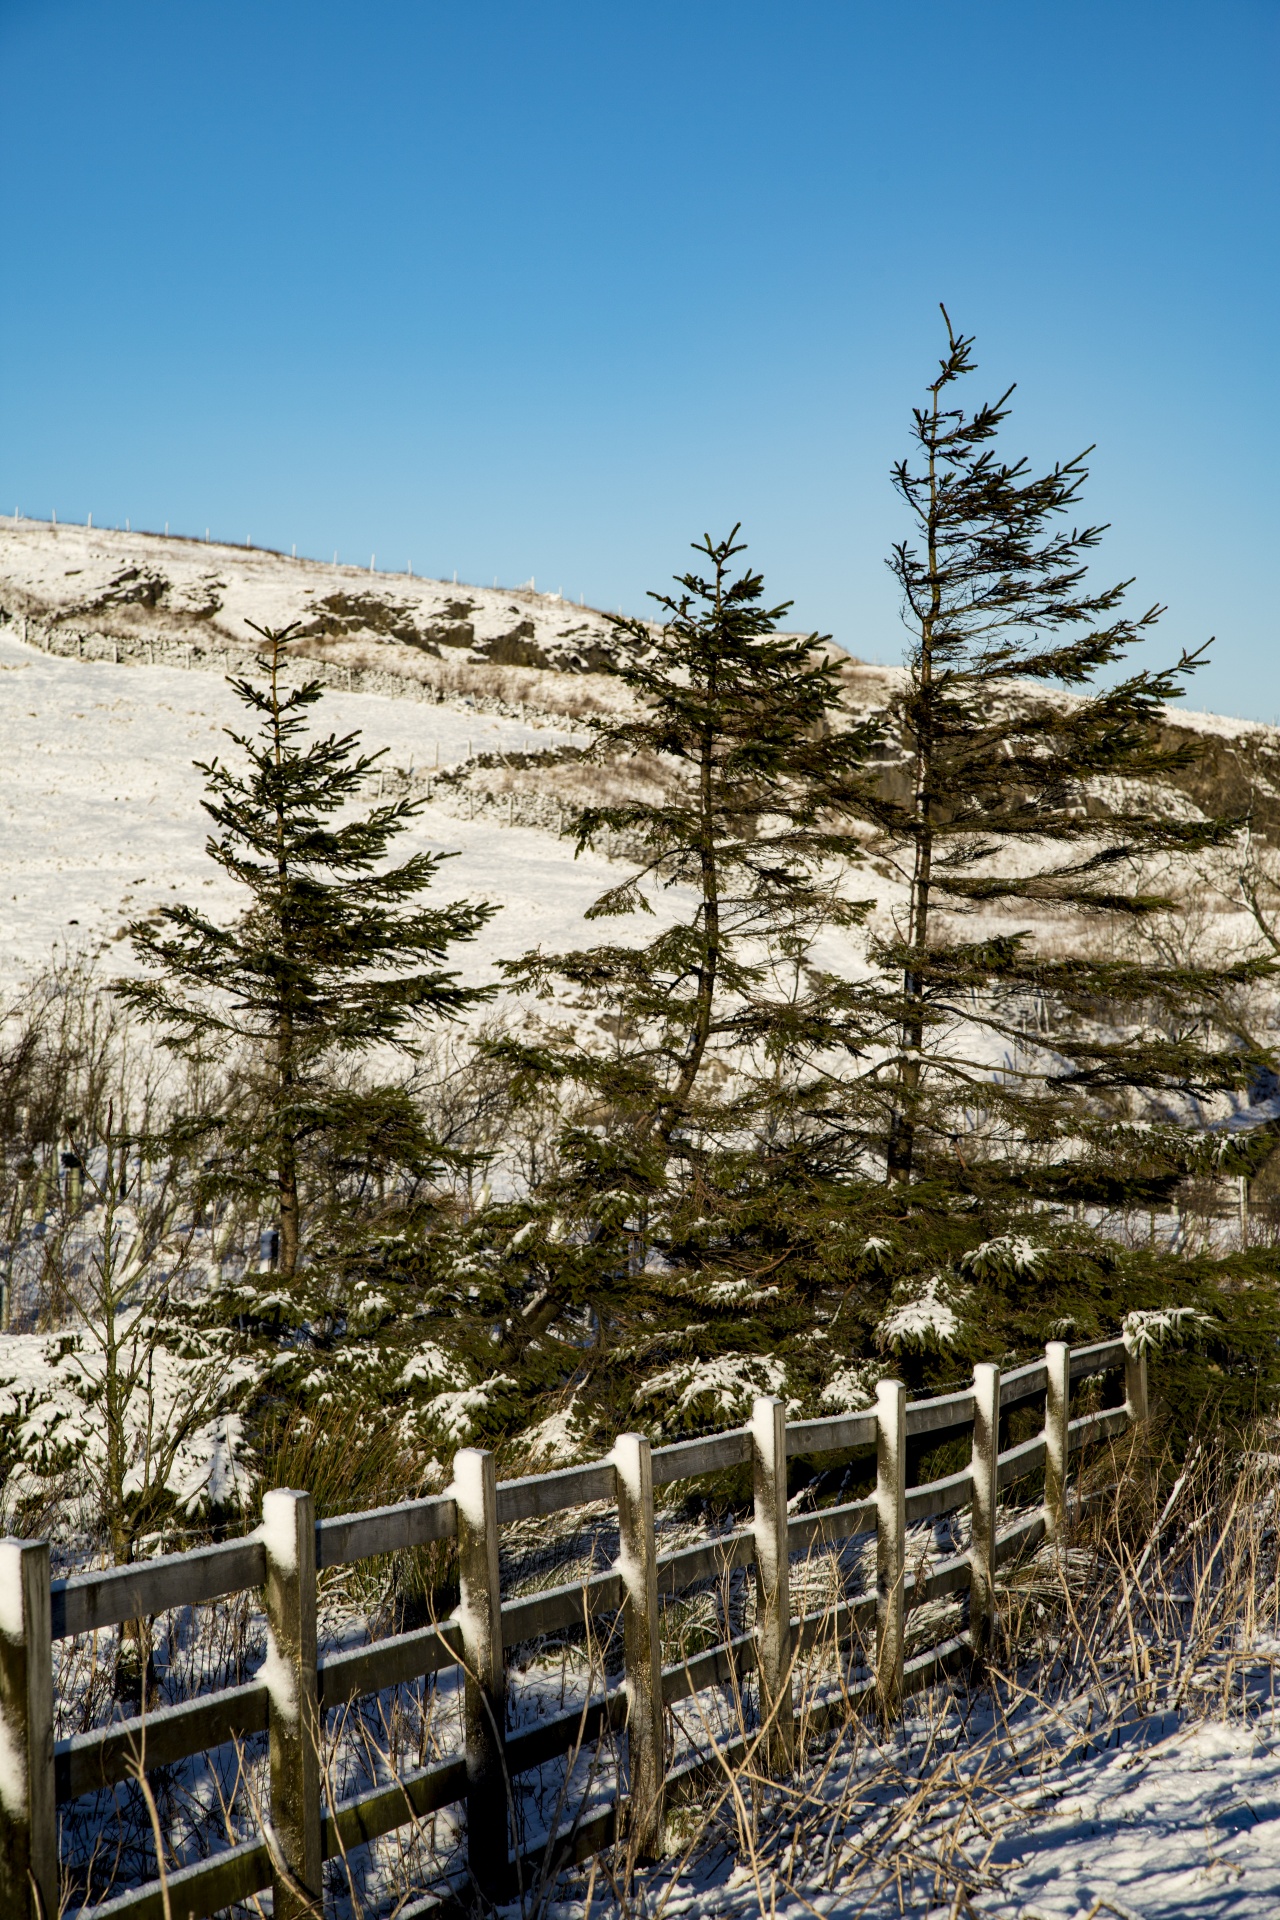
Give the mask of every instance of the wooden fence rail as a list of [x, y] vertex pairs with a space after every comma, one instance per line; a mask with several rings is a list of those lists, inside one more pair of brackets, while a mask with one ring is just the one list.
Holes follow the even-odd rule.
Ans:
[[[166, 1876], [171, 1914], [203, 1917], [270, 1887], [277, 1920], [297, 1920], [321, 1902], [323, 1861], [446, 1807], [465, 1801], [469, 1870], [483, 1893], [498, 1896], [512, 1883], [509, 1782], [611, 1730], [627, 1732], [627, 1775], [614, 1803], [539, 1843], [578, 1859], [624, 1835], [642, 1858], [661, 1847], [664, 1804], [706, 1766], [697, 1756], [664, 1773], [664, 1709], [702, 1690], [756, 1671], [767, 1768], [782, 1777], [795, 1762], [792, 1677], [797, 1658], [825, 1637], [846, 1645], [875, 1627], [871, 1676], [841, 1689], [827, 1720], [865, 1696], [889, 1719], [910, 1691], [986, 1651], [992, 1632], [997, 1567], [1065, 1529], [1070, 1456], [1147, 1418], [1146, 1359], [1116, 1340], [1074, 1349], [1052, 1342], [1042, 1359], [1008, 1372], [980, 1364], [971, 1389], [910, 1403], [900, 1382], [882, 1381], [870, 1411], [788, 1423], [781, 1400], [758, 1399], [747, 1427], [655, 1449], [642, 1434], [622, 1435], [607, 1461], [498, 1483], [490, 1453], [460, 1450], [447, 1494], [316, 1522], [309, 1493], [278, 1489], [265, 1495], [263, 1525], [243, 1540], [51, 1581], [47, 1542], [0, 1541], [0, 1915], [50, 1920], [60, 1911], [58, 1808], [84, 1794], [265, 1731], [269, 1740], [270, 1820], [262, 1835]], [[269, 1650], [259, 1679], [55, 1742], [52, 1642], [255, 1588], [264, 1590]], [[458, 1665], [464, 1670], [464, 1751], [325, 1807], [319, 1761], [326, 1714], [357, 1699]], [[457, 1541], [460, 1600], [454, 1616], [441, 1624], [317, 1658], [317, 1572], [450, 1538]], [[507, 1731], [504, 1650], [621, 1611], [625, 1683], [523, 1731]], [[499, 1529], [514, 1522], [602, 1502], [617, 1506], [620, 1553], [613, 1571], [504, 1602], [499, 1575]], [[755, 1569], [755, 1627], [666, 1669], [661, 1664], [661, 1603], [737, 1567]], [[755, 1490], [752, 1523], [663, 1555], [656, 1550], [654, 1490], [749, 1465]], [[875, 1532], [875, 1587], [810, 1614], [791, 1615], [792, 1559]], [[787, 1506], [787, 1462], [874, 1447], [877, 1486], [873, 1496], [793, 1516]], [[929, 1601], [968, 1592], [969, 1630], [907, 1659], [906, 1613]], [[970, 1547], [919, 1572], [907, 1567], [908, 1527], [968, 1507]], [[926, 1485], [907, 1485], [911, 1441], [938, 1442], [971, 1435], [970, 1464]], [[163, 1920], [166, 1890], [158, 1880], [80, 1911], [109, 1920]], [[1072, 1418], [1071, 1387], [1080, 1380], [1123, 1374], [1124, 1402]], [[999, 1530], [999, 1492], [1044, 1468], [1044, 1503]], [[1000, 1417], [1043, 1397], [1044, 1430], [1000, 1452]]]

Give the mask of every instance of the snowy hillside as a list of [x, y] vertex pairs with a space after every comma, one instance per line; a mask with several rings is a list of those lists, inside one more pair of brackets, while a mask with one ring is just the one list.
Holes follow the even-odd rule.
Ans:
[[[461, 896], [498, 902], [503, 909], [461, 961], [470, 978], [492, 982], [497, 958], [576, 943], [585, 932], [581, 913], [607, 882], [611, 864], [597, 852], [577, 859], [558, 831], [569, 809], [630, 776], [544, 764], [541, 753], [583, 739], [582, 719], [627, 699], [605, 667], [618, 645], [605, 615], [532, 590], [466, 587], [161, 536], [0, 519], [0, 989], [59, 951], [111, 949], [125, 923], [175, 895], [201, 895], [221, 915], [237, 903], [203, 852], [202, 780], [191, 763], [227, 750], [222, 731], [237, 711], [224, 677], [251, 661], [255, 626], [299, 625], [298, 648], [329, 683], [323, 724], [362, 732], [368, 748], [387, 748], [387, 781], [427, 799], [414, 839], [459, 855], [440, 882]], [[1266, 726], [1170, 710], [1170, 733], [1195, 736], [1206, 752], [1168, 794], [1172, 811], [1246, 811], [1265, 834], [1280, 815], [1280, 734]], [[900, 670], [871, 667], [841, 655], [850, 704], [865, 711], [883, 707], [902, 681]], [[902, 896], [901, 877], [869, 847], [855, 884], [885, 928]], [[1206, 908], [1228, 941], [1247, 932], [1221, 898]], [[129, 960], [124, 943], [107, 956], [112, 968]], [[829, 960], [857, 964], [847, 949]]]
[[525, 589], [508, 592], [384, 575], [145, 534], [0, 520], [0, 991], [59, 952], [102, 952], [111, 971], [130, 965], [123, 925], [173, 897], [196, 898], [220, 917], [244, 904], [204, 852], [203, 780], [192, 762], [231, 752], [222, 729], [242, 716], [225, 676], [251, 664], [255, 626], [302, 625], [299, 650], [330, 685], [319, 719], [324, 729], [360, 730], [366, 750], [386, 749], [386, 786], [427, 800], [410, 843], [458, 855], [437, 883], [451, 897], [495, 901], [502, 909], [475, 944], [456, 956], [468, 979], [492, 985], [496, 962], [540, 945], [553, 950], [583, 938], [585, 910], [610, 880], [610, 861], [593, 852], [577, 858], [558, 832], [569, 808], [587, 797], [574, 767], [546, 767], [536, 756], [582, 738], [581, 718], [627, 697], [600, 669], [616, 649], [604, 616]]
[[159, 536], [35, 522], [0, 520], [0, 605], [8, 617], [81, 635], [149, 636], [163, 644], [223, 642], [251, 646], [250, 624], [280, 627], [296, 624], [309, 652], [335, 658], [398, 656], [403, 671], [412, 672], [414, 655], [498, 666], [555, 667], [578, 672], [606, 667], [617, 650], [605, 616], [528, 587], [472, 587], [298, 559], [271, 552]]
[[[203, 850], [208, 822], [199, 805], [204, 783], [192, 763], [229, 751], [222, 728], [241, 717], [238, 704], [220, 674], [160, 666], [116, 666], [47, 656], [0, 632], [0, 990], [59, 950], [111, 949], [126, 921], [176, 897], [198, 898], [219, 917], [244, 905]], [[552, 832], [507, 825], [501, 806], [470, 820], [457, 802], [426, 805], [411, 839], [415, 844], [458, 853], [437, 884], [452, 897], [498, 900], [504, 909], [462, 959], [471, 977], [493, 979], [492, 960], [539, 944], [569, 944], [580, 934], [582, 912], [607, 882], [609, 864], [590, 853], [577, 860]], [[552, 728], [474, 711], [461, 702], [436, 704], [333, 691], [320, 711], [325, 726], [362, 730], [369, 749], [387, 748], [389, 776], [447, 771], [475, 755], [549, 746], [566, 737]], [[111, 967], [127, 965], [129, 948], [122, 940], [110, 956]]]

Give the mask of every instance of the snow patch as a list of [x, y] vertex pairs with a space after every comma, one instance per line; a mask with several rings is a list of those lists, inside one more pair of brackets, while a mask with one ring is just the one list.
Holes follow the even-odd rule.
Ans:
[[904, 1343], [945, 1345], [955, 1340], [959, 1329], [958, 1315], [945, 1297], [947, 1283], [940, 1274], [929, 1278], [919, 1292], [892, 1307], [882, 1319], [876, 1333], [877, 1344], [884, 1348]]
[[879, 1370], [872, 1362], [838, 1368], [824, 1387], [820, 1396], [820, 1404], [837, 1412], [856, 1412], [865, 1410], [874, 1404]]
[[265, 1494], [263, 1500], [263, 1515], [260, 1532], [266, 1548], [268, 1560], [286, 1574], [295, 1574], [298, 1569], [297, 1540], [297, 1503], [290, 1490], [272, 1489]]
[[0, 1542], [0, 1635], [12, 1642], [20, 1643], [23, 1637], [24, 1626], [23, 1611], [22, 1561], [20, 1544], [12, 1541]]
[[755, 1397], [764, 1394], [783, 1394], [786, 1386], [786, 1367], [777, 1357], [729, 1353], [709, 1361], [678, 1364], [650, 1378], [635, 1391], [636, 1402], [672, 1397], [678, 1412], [685, 1413], [708, 1404], [716, 1414], [732, 1417], [735, 1412], [745, 1411]]
[[26, 1758], [24, 1747], [6, 1712], [0, 1712], [0, 1807], [15, 1820], [23, 1819], [27, 1811]]
[[1127, 1353], [1136, 1356], [1159, 1347], [1170, 1340], [1189, 1335], [1198, 1327], [1213, 1325], [1211, 1317], [1190, 1306], [1152, 1310], [1135, 1310], [1125, 1316], [1122, 1328], [1122, 1337]]
[[522, 1434], [522, 1444], [527, 1450], [529, 1460], [549, 1467], [558, 1467], [572, 1464], [577, 1458], [582, 1445], [577, 1423], [575, 1399], [571, 1398], [567, 1406], [555, 1410]]
[[299, 1706], [294, 1668], [278, 1648], [273, 1634], [268, 1624], [266, 1654], [258, 1677], [267, 1688], [273, 1714], [278, 1714], [291, 1731], [296, 1731], [299, 1723]]
[[427, 1342], [409, 1357], [400, 1374], [398, 1385], [405, 1387], [421, 1382], [458, 1383], [459, 1369], [456, 1361], [435, 1342]]

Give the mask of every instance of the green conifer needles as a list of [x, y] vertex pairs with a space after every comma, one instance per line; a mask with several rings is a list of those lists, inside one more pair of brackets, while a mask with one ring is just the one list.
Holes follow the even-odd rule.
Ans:
[[244, 914], [222, 926], [185, 902], [165, 910], [156, 928], [140, 922], [131, 929], [135, 953], [152, 972], [120, 983], [120, 991], [142, 1016], [165, 1028], [164, 1045], [185, 1052], [229, 1042], [247, 1044], [257, 1062], [260, 1100], [226, 1117], [226, 1159], [241, 1186], [272, 1194], [279, 1209], [280, 1267], [287, 1277], [296, 1272], [300, 1246], [300, 1157], [307, 1145], [344, 1132], [367, 1132], [376, 1119], [352, 1087], [337, 1087], [328, 1068], [336, 1057], [361, 1055], [377, 1045], [410, 1049], [419, 1023], [432, 1016], [455, 1016], [486, 996], [444, 965], [454, 942], [473, 938], [495, 909], [460, 901], [432, 909], [417, 903], [446, 856], [422, 851], [388, 867], [387, 853], [421, 808], [403, 797], [360, 810], [357, 804], [381, 756], [360, 754], [357, 735], [314, 737], [307, 718], [324, 691], [317, 680], [285, 684], [289, 629], [261, 633], [263, 680], [233, 679], [232, 689], [257, 722], [254, 732], [228, 732], [247, 764], [237, 770], [216, 759], [200, 766], [210, 797], [203, 802], [214, 828], [207, 853], [250, 897]]
[[664, 623], [618, 620], [630, 709], [597, 725], [592, 756], [610, 771], [629, 770], [627, 798], [584, 807], [571, 827], [579, 849], [606, 844], [626, 870], [595, 902], [591, 918], [649, 914], [661, 922], [648, 940], [524, 958], [507, 971], [525, 989], [571, 996], [584, 1016], [575, 1032], [559, 1031], [542, 1047], [506, 1050], [533, 1086], [554, 1084], [563, 1117], [558, 1178], [545, 1187], [519, 1239], [520, 1284], [537, 1308], [511, 1314], [512, 1342], [524, 1347], [569, 1307], [589, 1312], [603, 1342], [617, 1337], [647, 1295], [638, 1277], [656, 1243], [671, 1246], [678, 1212], [725, 1180], [756, 1189], [765, 1162], [781, 1172], [788, 1156], [817, 1151], [834, 1085], [829, 1062], [862, 1044], [859, 995], [815, 951], [823, 931], [855, 924], [866, 911], [846, 882], [860, 854], [845, 792], [879, 732], [875, 723], [857, 724], [843, 706], [838, 666], [822, 637], [779, 632], [787, 606], [765, 607], [760, 575], [736, 569], [737, 528], [725, 540], [696, 543], [707, 568], [680, 577], [676, 595], [655, 595]]
[[[894, 467], [894, 484], [915, 529], [889, 556], [910, 637], [907, 679], [892, 720], [905, 754], [898, 783], [863, 781], [864, 812], [908, 886], [899, 937], [879, 943], [879, 963], [899, 980], [894, 1049], [879, 1082], [887, 1100], [884, 1156], [891, 1179], [910, 1179], [922, 1153], [951, 1159], [951, 1142], [989, 1120], [994, 1157], [1021, 1178], [1029, 1148], [1078, 1134], [1087, 1117], [1071, 1093], [1107, 1085], [1162, 1092], [1245, 1084], [1256, 1064], [1232, 1033], [1213, 1032], [1212, 1012], [1235, 973], [1185, 968], [1174, 983], [1124, 960], [1124, 928], [1171, 905], [1156, 865], [1226, 841], [1237, 826], [1179, 805], [1167, 779], [1189, 756], [1161, 736], [1162, 704], [1178, 697], [1204, 652], [1184, 653], [1173, 668], [1130, 672], [1107, 686], [1096, 682], [1154, 627], [1159, 606], [1132, 617], [1121, 609], [1130, 581], [1095, 590], [1086, 583], [1087, 562], [1105, 528], [1071, 523], [1087, 473], [1083, 454], [1040, 475], [996, 450], [1012, 389], [969, 414], [951, 398], [974, 367], [971, 342], [947, 321], [948, 349], [913, 421], [914, 454]], [[1183, 1015], [1174, 1038], [1160, 1020], [1175, 989]]]

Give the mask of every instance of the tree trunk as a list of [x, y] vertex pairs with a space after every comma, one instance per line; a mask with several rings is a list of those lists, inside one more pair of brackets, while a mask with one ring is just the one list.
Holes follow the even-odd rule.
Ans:
[[[922, 963], [927, 946], [932, 860], [935, 751], [933, 653], [934, 629], [942, 611], [937, 540], [937, 501], [935, 457], [931, 446], [929, 461], [928, 561], [932, 583], [929, 610], [922, 620], [918, 686], [914, 702], [916, 754], [914, 808], [915, 845], [908, 928], [909, 959], [903, 976], [904, 1014], [899, 1033], [898, 1101], [891, 1117], [886, 1154], [886, 1170], [889, 1181], [909, 1181], [913, 1171], [923, 1067], [922, 1050], [925, 1030]], [[931, 424], [936, 435], [938, 418], [938, 388], [934, 386]]]

